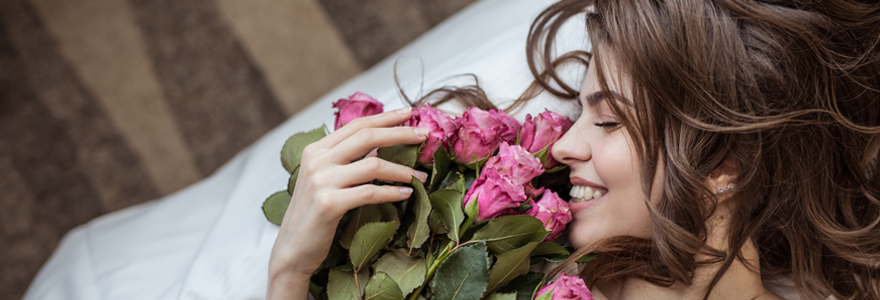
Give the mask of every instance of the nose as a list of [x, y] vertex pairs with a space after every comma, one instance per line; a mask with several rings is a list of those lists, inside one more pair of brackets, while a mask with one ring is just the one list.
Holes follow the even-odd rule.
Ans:
[[562, 136], [553, 146], [551, 150], [551, 154], [554, 159], [559, 162], [570, 166], [577, 163], [591, 159], [591, 152], [590, 143], [588, 142], [586, 133], [583, 129], [583, 120], [578, 120], [571, 129]]

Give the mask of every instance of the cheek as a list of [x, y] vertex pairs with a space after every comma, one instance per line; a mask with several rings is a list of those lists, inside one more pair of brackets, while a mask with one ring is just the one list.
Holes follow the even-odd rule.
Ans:
[[637, 164], [637, 158], [628, 143], [625, 136], [619, 131], [605, 138], [602, 144], [593, 149], [593, 163], [596, 169], [598, 175], [609, 191], [616, 191], [620, 189], [629, 189], [634, 185], [638, 186], [640, 183], [640, 177]]
[[602, 143], [593, 148], [592, 162], [601, 181], [608, 188], [609, 193], [588, 211], [584, 211], [576, 216], [570, 232], [570, 240], [574, 246], [581, 247], [589, 245], [605, 238], [624, 235], [646, 238], [651, 236], [651, 222], [645, 202], [645, 197], [642, 192], [638, 161], [627, 141], [626, 136], [622, 134], [613, 134], [605, 139]]

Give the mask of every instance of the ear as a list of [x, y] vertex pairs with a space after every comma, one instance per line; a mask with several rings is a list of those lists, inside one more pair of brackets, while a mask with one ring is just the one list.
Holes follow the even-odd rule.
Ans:
[[739, 165], [732, 155], [728, 154], [719, 166], [709, 174], [706, 180], [707, 187], [718, 197], [718, 199], [722, 201], [728, 199], [730, 194], [736, 189], [736, 180], [739, 173]]

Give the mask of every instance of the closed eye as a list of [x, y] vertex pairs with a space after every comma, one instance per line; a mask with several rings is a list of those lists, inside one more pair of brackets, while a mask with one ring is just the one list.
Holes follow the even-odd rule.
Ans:
[[616, 122], [595, 122], [594, 125], [598, 127], [607, 128], [611, 128], [616, 127], [620, 125], [620, 123]]

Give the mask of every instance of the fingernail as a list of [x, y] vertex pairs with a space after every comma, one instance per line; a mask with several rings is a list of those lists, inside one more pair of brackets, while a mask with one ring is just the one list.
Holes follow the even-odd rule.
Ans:
[[425, 182], [427, 179], [427, 173], [420, 171], [415, 171], [415, 176], [421, 180], [419, 181]]
[[417, 127], [413, 129], [416, 134], [422, 137], [426, 137], [429, 131], [427, 128], [423, 128]]
[[398, 109], [397, 108], [396, 112], [401, 115], [404, 115], [408, 113], [411, 109], [411, 107], [406, 107]]
[[401, 193], [402, 194], [407, 196], [411, 194], [413, 190], [412, 188], [408, 187], [400, 187], [399, 190]]

